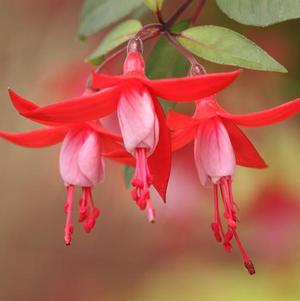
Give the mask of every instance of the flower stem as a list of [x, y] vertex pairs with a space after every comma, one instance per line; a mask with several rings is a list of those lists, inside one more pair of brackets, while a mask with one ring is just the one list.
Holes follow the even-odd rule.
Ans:
[[164, 31], [165, 36], [170, 43], [175, 48], [189, 61], [192, 66], [197, 65], [198, 65], [198, 63], [196, 59], [191, 53], [178, 43], [176, 39], [175, 39], [173, 35], [166, 31], [165, 33]]
[[191, 18], [191, 24], [194, 25], [195, 25], [200, 14], [205, 4], [206, 0], [199, 0], [196, 8], [195, 11], [194, 15]]
[[166, 27], [169, 28], [173, 25], [180, 16], [187, 8], [192, 2], [192, 0], [184, 0], [181, 5], [177, 8], [173, 15], [165, 22]]
[[[143, 42], [151, 39], [159, 35], [163, 28], [163, 26], [159, 23], [155, 23], [153, 24], [149, 24], [144, 26], [136, 35], [136, 37], [141, 39]], [[100, 66], [96, 69], [96, 73], [99, 73], [105, 66], [118, 57], [124, 53], [127, 49], [127, 45], [115, 52], [108, 56]]]

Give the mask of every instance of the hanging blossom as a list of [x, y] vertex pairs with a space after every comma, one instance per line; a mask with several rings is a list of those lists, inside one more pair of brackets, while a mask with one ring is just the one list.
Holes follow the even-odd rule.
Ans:
[[[255, 113], [236, 115], [231, 114], [225, 111], [217, 102], [215, 96], [211, 96], [202, 99], [196, 102], [196, 108], [193, 118], [173, 111], [169, 112], [167, 123], [170, 129], [174, 130], [172, 148], [176, 150], [184, 146], [194, 139], [194, 159], [200, 182], [204, 186], [213, 186], [214, 196], [214, 220], [211, 225], [214, 234], [217, 241], [223, 243], [224, 248], [227, 252], [231, 252], [232, 246], [231, 242], [233, 238], [235, 239], [243, 258], [244, 264], [250, 274], [255, 274], [254, 266], [243, 246], [237, 233], [237, 225], [238, 221], [237, 214], [232, 192], [232, 182], [236, 165], [255, 168], [265, 168], [266, 164], [253, 145], [239, 128], [238, 125], [253, 127], [265, 126], [279, 122], [288, 118], [300, 111], [300, 99], [294, 100], [277, 107], [267, 110]], [[220, 198], [222, 200], [224, 211], [224, 221], [226, 224], [226, 230], [223, 226], [221, 218], [219, 203]]]
[[136, 168], [135, 175], [132, 181], [133, 188], [132, 196], [141, 210], [147, 208], [148, 218], [152, 223], [156, 217], [150, 198], [149, 189], [152, 184], [165, 201], [171, 165], [171, 144], [168, 130], [165, 123], [165, 115], [156, 97], [161, 97], [170, 101], [187, 101], [208, 96], [226, 87], [239, 75], [240, 71], [180, 78], [156, 80], [149, 80], [145, 75], [143, 58], [139, 50], [140, 45], [138, 40], [133, 40], [129, 43], [127, 56], [124, 65], [124, 71], [122, 76], [110, 76], [95, 73], [93, 76], [92, 85], [94, 89], [101, 89], [101, 91], [87, 96], [68, 100], [21, 113], [28, 118], [43, 122], [60, 123], [72, 123], [98, 119], [111, 113], [117, 111], [118, 118], [126, 150], [134, 157]]
[[[92, 190], [95, 185], [102, 182], [105, 176], [104, 151], [107, 151], [106, 156], [109, 157], [109, 153], [117, 151], [120, 153], [122, 148], [118, 144], [122, 142], [122, 138], [105, 130], [98, 121], [90, 121], [82, 123], [63, 125], [64, 124], [54, 126], [49, 122], [44, 122], [49, 127], [22, 133], [13, 133], [0, 131], [0, 137], [1, 137], [13, 143], [23, 146], [37, 148], [53, 145], [62, 142], [60, 154], [59, 166], [60, 174], [65, 184], [67, 191], [67, 200], [65, 205], [66, 219], [64, 240], [66, 245], [70, 245], [74, 228], [72, 222], [72, 211], [75, 185], [82, 188], [82, 196], [79, 203], [80, 208], [78, 221], [82, 223], [85, 230], [88, 234], [92, 229], [100, 213], [99, 209], [95, 207], [94, 201], [92, 195]], [[37, 109], [36, 105], [22, 98], [10, 90], [10, 96], [13, 101], [14, 105], [19, 112], [24, 112]], [[118, 160], [126, 163], [125, 157]], [[118, 159], [115, 155], [114, 159]]]

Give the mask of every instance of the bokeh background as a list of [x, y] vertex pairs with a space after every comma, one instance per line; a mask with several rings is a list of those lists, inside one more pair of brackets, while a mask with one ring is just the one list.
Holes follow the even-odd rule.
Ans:
[[[286, 300], [300, 300], [300, 173], [300, 118], [296, 117], [286, 122], [266, 128], [245, 130], [270, 165], [267, 170], [237, 169], [234, 186], [235, 199], [239, 206], [240, 234], [256, 266], [257, 274], [250, 277], [244, 269], [239, 253], [235, 250], [229, 255], [216, 243], [210, 229], [212, 217], [212, 194], [200, 188], [193, 164], [192, 145], [174, 155], [171, 181], [166, 206], [154, 197], [155, 205], [158, 209], [158, 222], [153, 225], [148, 224], [144, 213], [138, 210], [124, 184], [121, 165], [108, 162], [106, 181], [94, 190], [96, 202], [102, 213], [93, 232], [87, 236], [77, 222], [72, 247], [65, 247], [63, 240], [65, 190], [58, 171], [59, 146], [43, 149], [26, 149], [1, 141], [0, 274], [0, 300], [87, 301], [108, 300], [136, 301], [219, 300]], [[19, 93], [40, 104], [78, 94], [82, 91], [86, 77], [93, 67], [83, 61], [100, 41], [101, 33], [83, 43], [77, 39], [76, 34], [82, 0], [0, 0], [0, 100], [0, 125], [3, 130], [22, 131], [38, 127], [16, 114], [7, 95], [7, 87], [12, 87]], [[219, 95], [219, 103], [232, 112], [249, 112], [270, 107], [300, 96], [300, 20], [290, 21], [266, 28], [245, 27], [230, 20], [220, 12], [213, 1], [208, 1], [199, 19], [199, 24], [214, 24], [228, 27], [246, 35], [271, 54], [289, 70], [288, 75], [245, 70], [237, 82]], [[234, 69], [202, 62], [209, 72]], [[168, 14], [179, 1], [168, 1], [164, 14]], [[142, 16], [143, 23], [153, 20], [151, 13]], [[190, 112], [191, 107], [177, 107]]]

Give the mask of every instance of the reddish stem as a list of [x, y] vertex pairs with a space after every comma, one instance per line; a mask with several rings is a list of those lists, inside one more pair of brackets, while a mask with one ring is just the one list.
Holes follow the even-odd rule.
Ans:
[[197, 65], [198, 65], [198, 63], [196, 59], [191, 53], [178, 43], [176, 39], [175, 39], [173, 35], [166, 31], [165, 34], [165, 36], [174, 48], [175, 48], [189, 61], [192, 66]]
[[176, 10], [172, 16], [165, 22], [167, 28], [170, 28], [176, 21], [180, 16], [188, 7], [192, 2], [192, 0], [186, 0], [181, 3], [181, 4]]
[[191, 24], [194, 25], [195, 25], [200, 14], [203, 8], [206, 1], [207, 0], [199, 0], [195, 10], [195, 12], [191, 19]]

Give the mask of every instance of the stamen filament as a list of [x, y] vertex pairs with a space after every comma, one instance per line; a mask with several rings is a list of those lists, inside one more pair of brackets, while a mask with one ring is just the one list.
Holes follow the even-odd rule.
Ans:
[[149, 189], [152, 183], [152, 179], [148, 165], [147, 158], [147, 148], [136, 148], [135, 157], [136, 155], [136, 168], [134, 177], [131, 183], [133, 187], [131, 192], [133, 200], [135, 201], [141, 210], [145, 210], [147, 207], [147, 214], [149, 222], [153, 223], [155, 220], [155, 211], [152, 205], [150, 197]]
[[66, 219], [65, 230], [64, 228], [65, 233], [64, 237], [65, 243], [68, 247], [71, 243], [72, 237], [72, 235], [74, 228], [72, 224], [72, 205], [74, 194], [74, 187], [73, 185], [69, 185], [67, 188], [67, 199], [65, 207], [65, 211], [67, 215]]

